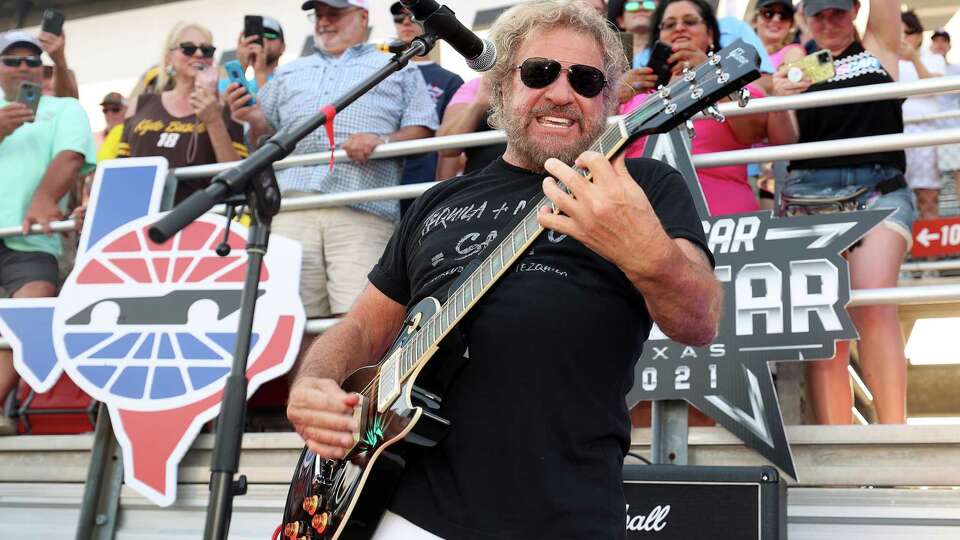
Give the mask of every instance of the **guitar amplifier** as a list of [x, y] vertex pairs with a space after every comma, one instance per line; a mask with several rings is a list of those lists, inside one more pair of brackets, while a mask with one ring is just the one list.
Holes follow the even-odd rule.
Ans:
[[774, 467], [719, 467], [664, 465], [624, 465], [623, 481], [627, 508], [626, 535], [627, 540], [646, 538], [686, 540], [786, 540], [786, 484]]

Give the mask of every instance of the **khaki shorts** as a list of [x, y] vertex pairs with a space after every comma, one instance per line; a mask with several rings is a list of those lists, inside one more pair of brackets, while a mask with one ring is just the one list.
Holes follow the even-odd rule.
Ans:
[[380, 258], [394, 230], [394, 224], [386, 219], [366, 212], [344, 207], [282, 212], [273, 219], [272, 232], [300, 242], [303, 248], [300, 288], [301, 298], [309, 318], [324, 317], [346, 313], [368, 283], [367, 275]]

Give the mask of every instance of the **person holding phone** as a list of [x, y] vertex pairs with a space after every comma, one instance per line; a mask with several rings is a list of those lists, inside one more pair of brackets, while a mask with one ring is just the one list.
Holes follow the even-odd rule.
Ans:
[[58, 97], [68, 97], [79, 98], [78, 86], [74, 72], [68, 66], [65, 53], [66, 41], [63, 25], [64, 19], [61, 13], [51, 10], [45, 10], [38, 39], [41, 47], [48, 55], [53, 62], [51, 78], [52, 95]]
[[[38, 38], [22, 31], [10, 31], [0, 35], [0, 133], [0, 227], [22, 227], [25, 233], [34, 224], [40, 224], [47, 233], [0, 239], [0, 287], [4, 295], [18, 298], [47, 297], [56, 295], [59, 280], [57, 259], [62, 253], [60, 237], [50, 234], [50, 223], [63, 219], [65, 210], [62, 199], [95, 164], [95, 152], [91, 130], [84, 110], [76, 99], [40, 95], [43, 72], [41, 57], [43, 49]], [[0, 402], [16, 386], [18, 378], [12, 364], [11, 350], [0, 350]], [[11, 419], [0, 416], [0, 434], [15, 432], [16, 425]], [[22, 88], [26, 88], [40, 99], [28, 99]], [[36, 104], [36, 113], [27, 105], [17, 100]]]
[[[849, 254], [851, 288], [856, 289], [897, 287], [901, 262], [912, 241], [911, 229], [916, 212], [914, 200], [904, 178], [906, 160], [903, 150], [879, 152], [865, 148], [862, 154], [791, 161], [783, 190], [810, 190], [826, 196], [852, 184], [871, 188], [869, 208], [894, 209], [893, 213], [866, 235], [858, 247]], [[860, 8], [857, 0], [804, 0], [803, 12], [817, 46], [833, 54], [836, 76], [817, 84], [794, 87], [792, 93], [809, 92], [887, 83], [899, 80], [901, 44], [900, 2], [896, 0], [871, 0], [865, 33], [860, 33], [854, 23]], [[879, 423], [904, 423], [905, 417], [906, 379], [907, 373], [903, 339], [895, 305], [859, 306], [848, 310], [860, 335], [857, 358], [873, 397]], [[797, 110], [801, 143], [898, 133], [904, 131], [900, 98]], [[807, 383], [816, 420], [824, 424], [851, 424], [853, 399], [849, 377], [849, 342], [838, 342], [834, 359], [806, 363]]]
[[[252, 67], [254, 77], [248, 80], [255, 97], [259, 89], [264, 87], [273, 77], [280, 60], [286, 49], [283, 29], [278, 21], [272, 17], [266, 16], [247, 16], [247, 18], [257, 17], [263, 21], [260, 27], [261, 33], [247, 35], [246, 30], [239, 35], [235, 57], [245, 72]], [[218, 91], [225, 96], [230, 80], [225, 78], [219, 81]]]
[[[170, 31], [164, 44], [157, 84], [158, 88], [165, 88], [171, 80], [173, 88], [158, 94], [142, 94], [129, 106], [133, 111], [124, 123], [118, 157], [161, 156], [167, 158], [170, 168], [240, 160], [249, 154], [244, 142], [243, 127], [232, 119], [228, 108], [219, 100], [216, 89], [217, 73], [213, 66], [213, 58], [216, 50], [209, 30], [195, 23], [180, 23]], [[194, 192], [204, 188], [210, 180], [192, 180], [178, 183], [174, 201], [178, 203]]]
[[[654, 13], [651, 40], [660, 42], [669, 47], [669, 55], [665, 61], [671, 82], [681, 77], [685, 69], [692, 69], [708, 60], [708, 52], [720, 50], [720, 28], [713, 8], [704, 0], [663, 0]], [[792, 112], [776, 112], [744, 116], [730, 117], [720, 124], [709, 118], [693, 121], [697, 135], [692, 141], [692, 152], [696, 154], [745, 149], [766, 140], [773, 144], [790, 144], [797, 139], [796, 123]], [[746, 165], [736, 165], [703, 169], [697, 171], [711, 215], [759, 210], [758, 201], [747, 179]], [[642, 155], [644, 140], [639, 140], [628, 149], [627, 157]], [[638, 106], [647, 96], [638, 96], [622, 107], [621, 112], [628, 112]], [[766, 95], [759, 86], [749, 85], [749, 89], [754, 97]]]

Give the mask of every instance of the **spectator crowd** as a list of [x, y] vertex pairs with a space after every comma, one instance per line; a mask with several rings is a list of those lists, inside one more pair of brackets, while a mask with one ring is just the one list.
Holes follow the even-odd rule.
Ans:
[[[313, 24], [314, 51], [280, 66], [287, 44], [280, 22], [263, 14], [260, 34], [238, 32], [235, 57], [247, 80], [242, 85], [218, 67], [212, 33], [197, 20], [175, 25], [133, 90], [109, 92], [100, 102], [106, 127], [94, 134], [78, 99], [77, 75], [67, 66], [66, 32], [31, 34], [16, 29], [0, 35], [0, 227], [22, 227], [24, 235], [0, 239], [0, 289], [13, 298], [56, 296], [69, 243], [50, 233], [50, 224], [73, 214], [81, 222], [92, 170], [99, 160], [162, 155], [172, 168], [243, 160], [264, 137], [303, 122], [387, 63], [389, 56], [367, 40], [370, 9], [390, 10], [397, 39], [408, 44], [423, 31], [400, 3], [374, 5], [368, 0], [307, 0], [301, 8]], [[738, 38], [760, 51], [762, 78], [749, 86], [752, 96], [776, 96], [960, 74], [960, 67], [946, 62], [952, 38], [944, 29], [933, 30], [928, 47], [923, 45], [924, 28], [918, 17], [895, 0], [871, 0], [867, 28], [860, 34], [853, 23], [861, 7], [859, 0], [759, 0], [745, 19], [719, 16], [708, 0], [585, 0], [621, 31], [630, 69], [613, 91], [621, 114], [641, 105], [663, 80], [673, 80]], [[482, 76], [466, 81], [440, 66], [435, 51], [400, 70], [337, 115], [331, 130], [318, 129], [296, 146], [295, 154], [314, 154], [338, 148], [346, 152], [349, 162], [284, 168], [276, 174], [285, 199], [442, 180], [483, 169], [502, 155], [505, 145], [474, 146], [399, 158], [370, 159], [376, 147], [387, 143], [492, 130], [490, 82]], [[942, 178], [952, 178], [960, 188], [960, 144], [936, 147], [792, 161], [779, 189], [786, 193], [838, 194], [849, 185], [866, 185], [865, 205], [896, 210], [850, 254], [852, 288], [896, 287], [901, 262], [910, 245], [913, 219], [937, 217]], [[272, 230], [302, 243], [301, 296], [309, 318], [343, 315], [367, 284], [367, 277], [410, 202], [381, 201], [279, 214]], [[959, 109], [958, 93], [731, 117], [722, 122], [696, 120], [692, 153], [707, 153], [755, 147], [958, 127], [960, 118], [903, 121]], [[905, 421], [906, 365], [895, 306], [866, 306], [849, 310], [860, 333], [859, 358], [882, 423]], [[777, 186], [769, 163], [697, 170], [710, 213], [721, 214], [772, 208]], [[808, 363], [808, 379], [817, 422], [850, 424], [852, 399], [847, 374], [848, 346], [840, 345], [835, 359]], [[806, 56], [825, 50], [831, 54], [835, 74], [821, 81], [793, 68]], [[8, 395], [18, 382], [9, 350], [0, 350], [0, 398]], [[177, 203], [206, 185], [205, 179], [179, 182], [175, 196]], [[665, 74], [652, 65], [651, 52], [658, 42], [669, 48]], [[13, 420], [0, 414], [0, 434], [13, 430]], [[35, 85], [43, 95], [33, 104], [23, 96]], [[643, 154], [642, 139], [626, 149], [629, 157]], [[46, 234], [25, 234], [36, 223]]]

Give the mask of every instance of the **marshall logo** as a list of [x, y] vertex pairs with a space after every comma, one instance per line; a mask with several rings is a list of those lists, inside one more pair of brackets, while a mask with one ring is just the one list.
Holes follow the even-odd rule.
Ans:
[[672, 506], [668, 505], [663, 506], [657, 505], [645, 516], [640, 514], [631, 516], [630, 511], [630, 504], [626, 504], [626, 530], [636, 532], [661, 532], [667, 525], [666, 519]]
[[715, 275], [724, 287], [724, 303], [716, 339], [705, 347], [690, 347], [671, 341], [654, 326], [634, 372], [634, 384], [626, 400], [630, 407], [643, 400], [684, 399], [711, 417], [793, 478], [797, 478], [769, 368], [768, 362], [825, 359], [834, 356], [836, 340], [856, 339], [857, 333], [845, 309], [850, 297], [848, 264], [842, 253], [889, 214], [889, 209], [773, 219], [769, 212], [705, 217], [709, 215], [689, 155], [688, 142], [676, 131], [649, 140], [645, 154], [669, 162], [685, 176], [699, 210], [709, 247], [715, 258]]

